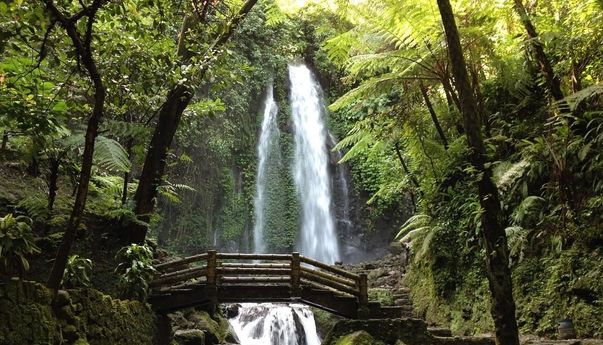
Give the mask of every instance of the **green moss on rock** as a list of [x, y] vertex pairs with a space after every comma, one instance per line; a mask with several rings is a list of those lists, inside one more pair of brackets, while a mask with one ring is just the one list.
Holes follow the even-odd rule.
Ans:
[[125, 301], [113, 299], [93, 289], [60, 291], [53, 305], [50, 291], [39, 283], [13, 279], [7, 282], [0, 283], [0, 321], [0, 345], [17, 344], [76, 344], [80, 345], [131, 344], [153, 344], [156, 332], [156, 317], [148, 305], [135, 301]]
[[365, 331], [359, 331], [340, 337], [337, 341], [335, 345], [376, 345], [377, 343], [373, 337]]

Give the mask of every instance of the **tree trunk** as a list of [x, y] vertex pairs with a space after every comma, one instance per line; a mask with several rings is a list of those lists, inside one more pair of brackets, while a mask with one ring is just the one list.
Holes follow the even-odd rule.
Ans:
[[440, 123], [432, 103], [430, 101], [427, 89], [421, 81], [420, 84], [420, 89], [434, 125], [445, 149], [448, 150], [448, 142]]
[[48, 188], [47, 209], [48, 213], [52, 212], [56, 197], [58, 188], [57, 182], [59, 173], [60, 163], [61, 163], [60, 159], [51, 159], [48, 180]]
[[[157, 191], [165, 171], [167, 153], [179, 124], [182, 114], [192, 99], [193, 94], [186, 85], [179, 84], [168, 95], [165, 103], [160, 111], [156, 128], [150, 143], [141, 175], [139, 179], [139, 184], [134, 197], [136, 205], [135, 212], [140, 221], [148, 223], [155, 206], [155, 200], [157, 195]], [[132, 224], [129, 231], [130, 235], [129, 238], [130, 242], [135, 243], [142, 244], [145, 240], [148, 227], [142, 224]]]
[[489, 286], [492, 295], [491, 312], [494, 321], [496, 334], [496, 344], [501, 345], [519, 345], [517, 322], [515, 318], [515, 304], [513, 299], [511, 275], [509, 264], [507, 242], [497, 188], [492, 181], [492, 170], [486, 166], [487, 158], [481, 131], [481, 118], [468, 76], [467, 69], [452, 8], [449, 0], [437, 0], [445, 31], [447, 44], [454, 77], [461, 105], [461, 111], [469, 146], [471, 151], [470, 156], [472, 164], [481, 175], [478, 185], [480, 203], [482, 210], [482, 238], [486, 256], [486, 269]]
[[[136, 207], [135, 212], [139, 220], [148, 223], [151, 215], [154, 210], [157, 191], [165, 171], [167, 153], [179, 124], [182, 114], [192, 99], [194, 93], [185, 84], [179, 84], [170, 91], [159, 114], [158, 122], [149, 146], [135, 196]], [[230, 22], [226, 29], [216, 39], [209, 49], [209, 55], [217, 54], [219, 48], [229, 40], [238, 24], [254, 6], [257, 0], [247, 0], [238, 13]], [[179, 37], [178, 52], [182, 60], [188, 60], [190, 52], [185, 48], [186, 36], [194, 21], [185, 18]], [[148, 227], [143, 224], [136, 223], [129, 226], [128, 235], [130, 242], [142, 244], [145, 240]], [[209, 67], [206, 62], [199, 73], [198, 81], [202, 79]]]
[[61, 243], [58, 249], [50, 275], [46, 285], [56, 293], [60, 285], [67, 262], [71, 247], [75, 240], [85, 207], [93, 162], [93, 155], [99, 124], [104, 112], [104, 105], [106, 94], [106, 90], [94, 60], [91, 48], [93, 21], [98, 10], [102, 5], [104, 0], [94, 0], [92, 4], [82, 11], [86, 12], [87, 19], [85, 36], [83, 38], [77, 28], [77, 21], [73, 21], [57, 9], [52, 0], [45, 0], [46, 8], [55, 19], [60, 22], [70, 38], [79, 57], [80, 62], [87, 72], [94, 85], [94, 101], [93, 110], [87, 124], [80, 176], [73, 208]]
[[534, 50], [534, 53], [546, 82], [551, 96], [557, 101], [564, 99], [564, 95], [561, 89], [561, 83], [559, 78], [554, 71], [551, 63], [547, 56], [541, 43], [536, 29], [530, 19], [527, 11], [521, 0], [514, 0], [514, 7], [520, 18], [526, 30], [529, 39]]
[[2, 151], [6, 150], [9, 139], [9, 135], [7, 131], [5, 130], [2, 137], [2, 142], [0, 147], [0, 151]]
[[[122, 206], [126, 205], [127, 201], [128, 193], [128, 186], [130, 179], [131, 175], [130, 171], [126, 171], [128, 172], [125, 172], [123, 178], [122, 195], [121, 202]], [[133, 156], [132, 147], [133, 149], [134, 140], [133, 138], [129, 138], [126, 145], [126, 149], [128, 156], [129, 160], [132, 162], [134, 157]]]
[[411, 181], [414, 186], [419, 190], [420, 190], [420, 186], [418, 181], [410, 171], [404, 160], [400, 149], [399, 144], [396, 143], [394, 146], [395, 151], [398, 158], [404, 171]]
[[48, 178], [48, 186], [47, 209], [46, 219], [43, 230], [45, 235], [47, 233], [50, 227], [49, 223], [52, 218], [52, 214], [57, 193], [58, 187], [57, 183], [59, 174], [59, 170], [61, 162], [61, 157], [55, 159], [53, 158], [50, 159], [50, 164]]
[[571, 77], [572, 87], [572, 91], [575, 93], [581, 90], [582, 90], [582, 82], [581, 78], [582, 70], [582, 66], [578, 63], [572, 60]]
[[80, 176], [73, 208], [63, 239], [58, 249], [56, 256], [47, 284], [48, 287], [56, 291], [59, 287], [72, 245], [75, 239], [82, 217], [85, 207], [93, 162], [93, 157], [95, 142], [98, 132], [99, 123], [104, 111], [104, 103], [106, 92], [99, 75], [95, 74], [99, 81], [95, 81], [95, 97], [94, 107], [92, 115], [89, 119], [85, 136], [85, 143]]

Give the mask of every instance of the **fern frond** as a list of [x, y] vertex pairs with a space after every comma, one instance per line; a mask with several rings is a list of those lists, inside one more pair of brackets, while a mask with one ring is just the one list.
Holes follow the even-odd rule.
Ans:
[[94, 157], [96, 164], [106, 169], [114, 171], [127, 172], [131, 170], [131, 163], [127, 153], [123, 146], [116, 141], [103, 136], [98, 136], [96, 140], [94, 155]]
[[568, 103], [572, 111], [574, 110], [581, 104], [585, 101], [599, 95], [603, 94], [603, 84], [599, 83], [588, 87], [573, 94], [569, 96], [565, 97], [564, 101]]

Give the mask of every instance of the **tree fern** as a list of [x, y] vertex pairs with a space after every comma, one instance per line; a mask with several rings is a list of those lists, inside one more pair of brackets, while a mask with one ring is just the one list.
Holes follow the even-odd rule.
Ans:
[[125, 172], [130, 171], [131, 165], [128, 155], [124, 148], [116, 141], [103, 136], [97, 136], [94, 154], [95, 164], [109, 170]]

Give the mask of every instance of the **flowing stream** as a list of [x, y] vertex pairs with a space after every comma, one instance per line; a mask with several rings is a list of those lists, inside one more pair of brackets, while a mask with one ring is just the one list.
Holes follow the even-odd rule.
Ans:
[[331, 207], [331, 186], [328, 171], [327, 133], [324, 116], [324, 107], [320, 87], [314, 79], [308, 67], [302, 64], [289, 65], [289, 74], [291, 85], [290, 99], [294, 126], [294, 160], [293, 167], [295, 183], [302, 207], [301, 213], [302, 217], [299, 246], [301, 254], [329, 264], [339, 260], [339, 249]]
[[264, 108], [260, 137], [258, 144], [258, 164], [256, 180], [256, 192], [254, 200], [254, 213], [255, 217], [254, 230], [254, 253], [264, 253], [266, 250], [266, 245], [263, 234], [265, 226], [266, 190], [267, 172], [269, 164], [269, 158], [278, 158], [280, 155], [279, 139], [280, 133], [277, 122], [278, 108], [274, 99], [273, 92], [273, 85], [268, 85]]

